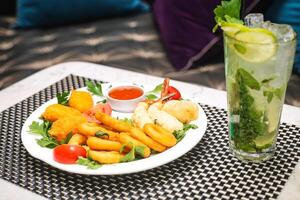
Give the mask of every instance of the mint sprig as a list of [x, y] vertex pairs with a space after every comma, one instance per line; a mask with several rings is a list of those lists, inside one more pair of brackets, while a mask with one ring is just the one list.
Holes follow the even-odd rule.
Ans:
[[221, 0], [221, 5], [219, 5], [214, 9], [215, 17], [216, 24], [213, 29], [213, 32], [215, 32], [220, 25], [224, 22], [228, 22], [232, 23], [243, 24], [243, 21], [241, 20], [240, 19], [241, 1], [239, 0], [233, 0], [227, 1], [223, 0], [222, 2]]

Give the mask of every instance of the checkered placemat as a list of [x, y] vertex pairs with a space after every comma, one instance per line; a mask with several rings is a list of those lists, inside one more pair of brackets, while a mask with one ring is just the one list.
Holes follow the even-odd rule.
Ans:
[[30, 156], [22, 145], [20, 135], [22, 125], [28, 116], [43, 103], [56, 96], [56, 93], [84, 86], [84, 82], [90, 79], [71, 75], [4, 111], [0, 115], [0, 177], [30, 190], [51, 199], [193, 199], [197, 198], [204, 199], [276, 199], [294, 168], [300, 157], [300, 128], [293, 125], [281, 124], [279, 133], [277, 150], [274, 158], [261, 164], [241, 162], [232, 156], [228, 148], [226, 111], [222, 109], [205, 105], [202, 106], [208, 118], [208, 128], [202, 140], [189, 152], [177, 160], [157, 168], [136, 174], [113, 176], [88, 176], [68, 173], [54, 168], [45, 163]]

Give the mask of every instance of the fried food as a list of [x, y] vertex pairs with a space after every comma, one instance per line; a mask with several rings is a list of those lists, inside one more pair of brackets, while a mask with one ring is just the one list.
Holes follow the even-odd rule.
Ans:
[[151, 105], [148, 110], [149, 115], [153, 121], [165, 129], [171, 132], [172, 133], [176, 130], [180, 130], [183, 128], [183, 124], [173, 116], [164, 111], [160, 110], [162, 107], [162, 103], [160, 102], [158, 102]]
[[96, 137], [88, 137], [87, 142], [87, 144], [91, 149], [96, 150], [113, 151], [119, 151], [122, 145], [120, 142], [108, 140], [103, 139]]
[[135, 125], [140, 128], [143, 129], [144, 125], [148, 123], [153, 123], [153, 121], [150, 117], [147, 111], [148, 107], [149, 107], [147, 103], [143, 102], [140, 102], [135, 109], [133, 115], [132, 114], [132, 119]]
[[189, 101], [184, 101], [172, 100], [167, 102], [163, 105], [162, 110], [170, 114], [175, 117], [180, 121], [183, 123], [188, 123], [198, 118], [199, 109], [197, 104], [193, 102]]
[[120, 134], [119, 141], [123, 144], [124, 144], [130, 149], [132, 148], [132, 144], [133, 145], [137, 147], [142, 147], [143, 151], [141, 154], [141, 156], [145, 157], [145, 158], [150, 156], [151, 152], [150, 148], [141, 142], [137, 140], [132, 137], [127, 133], [123, 133], [125, 132], [121, 133]]
[[114, 118], [106, 114], [101, 112], [97, 112], [95, 115], [96, 119], [98, 120], [105, 125], [110, 127], [114, 130], [121, 132], [129, 132], [132, 127], [130, 124], [120, 120]]
[[73, 134], [71, 138], [68, 143], [68, 144], [81, 145], [86, 143], [87, 138], [84, 136], [80, 134], [74, 134], [74, 136]]
[[59, 104], [55, 104], [48, 106], [45, 111], [42, 115], [43, 118], [50, 121], [55, 121], [61, 118], [69, 116], [81, 116], [81, 113], [77, 110], [73, 108]]
[[50, 131], [49, 129], [49, 134], [54, 137], [57, 141], [61, 141], [63, 139], [71, 132], [80, 124], [86, 122], [86, 120], [84, 117], [80, 116], [66, 116], [55, 121], [52, 125]]
[[99, 131], [108, 134], [108, 136], [105, 135], [100, 138], [102, 138], [111, 140], [116, 141], [118, 141], [119, 135], [120, 134], [113, 131], [109, 130], [101, 126], [96, 123], [84, 122], [86, 123], [81, 123], [77, 128], [79, 133], [84, 135], [88, 137], [89, 136], [95, 136], [95, 134]]
[[88, 156], [93, 160], [97, 161], [102, 164], [108, 164], [119, 163], [120, 161], [124, 156], [124, 155], [116, 151], [95, 151], [91, 150], [88, 152]]
[[144, 129], [143, 129], [145, 133], [149, 136], [154, 140], [159, 143], [168, 147], [171, 147], [175, 145], [177, 141], [175, 137], [172, 133], [161, 127], [155, 124], [153, 124], [147, 123], [149, 124], [145, 124]]
[[132, 128], [130, 131], [130, 136], [131, 136], [136, 139], [140, 141], [152, 149], [158, 152], [163, 152], [166, 148], [166, 147], [160, 144], [149, 137], [140, 129], [138, 128]]
[[91, 94], [88, 92], [83, 91], [79, 91], [73, 90], [71, 93], [69, 100], [69, 106], [74, 108], [80, 111], [81, 112], [85, 112], [92, 108], [94, 103]]

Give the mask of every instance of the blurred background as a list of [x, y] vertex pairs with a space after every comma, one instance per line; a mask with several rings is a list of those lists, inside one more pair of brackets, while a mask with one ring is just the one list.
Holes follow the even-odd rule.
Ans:
[[[211, 33], [214, 25], [214, 16], [213, 9], [221, 2], [217, 0], [128, 0], [45, 0], [41, 1], [33, 0], [2, 0], [0, 10], [0, 90], [42, 69], [58, 63], [70, 61], [86, 61], [153, 75], [199, 84], [218, 89], [225, 90], [222, 32]], [[243, 17], [250, 12], [261, 12], [265, 14], [265, 18], [274, 22], [291, 24], [300, 35], [300, 2], [291, 0], [244, 0], [242, 12]], [[300, 106], [300, 48], [298, 40], [297, 51], [293, 73], [287, 90], [286, 103], [293, 105]]]

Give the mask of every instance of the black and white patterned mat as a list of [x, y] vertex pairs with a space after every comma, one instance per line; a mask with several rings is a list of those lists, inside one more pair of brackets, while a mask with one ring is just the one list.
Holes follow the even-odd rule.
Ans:
[[67, 173], [54, 168], [45, 163], [30, 156], [22, 145], [20, 135], [22, 125], [26, 119], [35, 109], [48, 100], [55, 97], [56, 93], [84, 86], [84, 82], [89, 79], [71, 75], [4, 111], [0, 115], [0, 177], [50, 199], [196, 199], [276, 199], [284, 186], [300, 157], [300, 128], [293, 125], [281, 124], [279, 134], [277, 150], [274, 158], [262, 164], [244, 163], [233, 157], [228, 148], [226, 111], [222, 109], [205, 105], [202, 106], [208, 118], [208, 127], [204, 136], [197, 146], [180, 158], [166, 165], [150, 170], [136, 174], [113, 176], [89, 176]]

